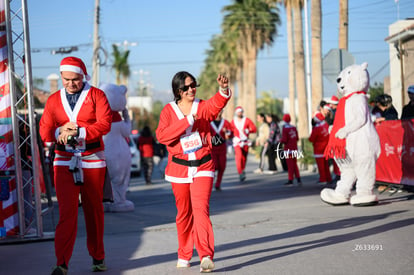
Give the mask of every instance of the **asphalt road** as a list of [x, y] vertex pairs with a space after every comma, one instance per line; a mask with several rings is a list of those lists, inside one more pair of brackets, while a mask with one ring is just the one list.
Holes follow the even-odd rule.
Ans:
[[[233, 159], [229, 157], [221, 192], [213, 191], [211, 199], [211, 218], [215, 235], [215, 274], [308, 274], [328, 275], [337, 274], [408, 274], [414, 274], [414, 206], [413, 193], [403, 192], [378, 194], [380, 199], [379, 205], [370, 207], [356, 207], [348, 206], [334, 207], [323, 203], [318, 196], [323, 187], [316, 184], [317, 175], [310, 171], [301, 171], [303, 186], [284, 187], [283, 183], [287, 181], [287, 174], [283, 172], [275, 175], [258, 175], [253, 173], [258, 164], [250, 154], [247, 169], [247, 181], [239, 183]], [[135, 203], [135, 211], [127, 213], [105, 213], [105, 239], [107, 274], [198, 274], [200, 261], [195, 251], [190, 268], [178, 270], [175, 266], [177, 258], [177, 243], [175, 223], [175, 205], [170, 185], [161, 178], [159, 171], [155, 170], [152, 185], [146, 186], [142, 177], [132, 179], [127, 197]], [[0, 274], [49, 274], [55, 262], [53, 239], [0, 245]], [[69, 274], [90, 274], [91, 259], [87, 251], [83, 215], [80, 209], [78, 234], [73, 255], [69, 267]], [[52, 232], [58, 217], [57, 206], [53, 213], [44, 218], [45, 233]]]

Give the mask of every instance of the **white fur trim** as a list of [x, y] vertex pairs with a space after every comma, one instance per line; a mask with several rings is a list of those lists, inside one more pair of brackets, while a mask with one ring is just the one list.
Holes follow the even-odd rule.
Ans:
[[194, 123], [194, 117], [191, 115], [186, 116], [187, 119], [190, 126], [191, 124], [191, 127]]
[[212, 171], [199, 171], [201, 172], [197, 172], [197, 174], [193, 177], [214, 177], [214, 172]]
[[[101, 168], [106, 167], [106, 163], [103, 159], [103, 161], [99, 161], [89, 162], [82, 161], [82, 168]], [[53, 166], [69, 166], [71, 162], [70, 160], [66, 161], [62, 160], [55, 160], [53, 164], [55, 165]]]
[[67, 71], [77, 73], [83, 75], [88, 82], [91, 78], [87, 73], [85, 76], [85, 74], [81, 68], [77, 66], [71, 65], [61, 65], [60, 68], [60, 72], [65, 71]]
[[165, 176], [165, 180], [170, 182], [179, 183], [191, 183], [192, 181], [192, 179], [190, 178], [182, 178], [174, 177], [166, 175]]
[[77, 73], [83, 75], [84, 75], [84, 73], [82, 69], [80, 67], [72, 65], [61, 65], [60, 68], [60, 72], [65, 71], [67, 71]]
[[[213, 177], [214, 179], [214, 172], [212, 171], [200, 171], [196, 173], [192, 179], [192, 177], [182, 178], [165, 175], [165, 180], [170, 182], [179, 183], [191, 183], [193, 182], [193, 178], [198, 177]], [[195, 166], [194, 168], [196, 168]]]
[[84, 127], [80, 127], [79, 130], [79, 134], [78, 138], [81, 139], [86, 139], [86, 129]]
[[[220, 95], [226, 98], [229, 98], [230, 97], [232, 93], [230, 89], [228, 88], [223, 90], [222, 88], [221, 90], [221, 86], [219, 90]], [[228, 91], [228, 94], [226, 94], [223, 92]]]

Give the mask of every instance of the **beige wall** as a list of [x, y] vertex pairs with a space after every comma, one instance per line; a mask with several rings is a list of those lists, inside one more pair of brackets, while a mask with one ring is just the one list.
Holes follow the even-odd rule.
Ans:
[[407, 90], [410, 85], [414, 85], [414, 37], [411, 37], [411, 39], [407, 41], [403, 44], [405, 54], [404, 55], [404, 85], [405, 91], [403, 101], [403, 105], [406, 105], [409, 101]]

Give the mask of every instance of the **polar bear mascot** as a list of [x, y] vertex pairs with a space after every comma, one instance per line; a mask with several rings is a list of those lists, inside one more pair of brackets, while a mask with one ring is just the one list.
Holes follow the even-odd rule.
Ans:
[[[341, 179], [338, 181], [335, 189], [324, 188], [320, 194], [322, 201], [332, 205], [339, 205], [350, 204], [354, 206], [365, 206], [378, 204], [378, 200], [373, 191], [376, 173], [376, 161], [380, 153], [380, 144], [379, 137], [372, 122], [368, 106], [366, 93], [369, 87], [369, 74], [367, 70], [368, 64], [364, 63], [360, 65], [352, 65], [344, 69], [339, 75], [337, 79], [337, 85], [341, 98], [338, 105], [333, 126], [330, 134], [328, 146], [325, 151], [325, 157], [330, 158], [334, 158], [341, 170]], [[351, 191], [356, 181], [356, 194], [351, 197]]]
[[[107, 165], [107, 171], [112, 185], [113, 199], [113, 203], [105, 203], [105, 212], [126, 212], [134, 210], [134, 203], [126, 199], [126, 194], [129, 184], [130, 178], [131, 156], [130, 149], [127, 140], [129, 137], [131, 130], [131, 123], [126, 106], [126, 95], [127, 89], [124, 85], [119, 86], [114, 84], [105, 83], [100, 86], [100, 89], [104, 91], [106, 95], [112, 111], [112, 120], [111, 131], [106, 135], [103, 138], [105, 146], [105, 153]], [[119, 113], [122, 111], [122, 118]]]

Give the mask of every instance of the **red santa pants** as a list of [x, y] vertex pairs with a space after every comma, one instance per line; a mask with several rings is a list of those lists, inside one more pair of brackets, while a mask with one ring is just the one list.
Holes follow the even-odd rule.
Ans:
[[227, 150], [226, 143], [222, 145], [215, 147], [213, 147], [212, 154], [212, 158], [215, 165], [215, 170], [217, 171], [217, 175], [215, 185], [216, 188], [220, 188], [225, 169], [226, 169], [226, 164], [227, 158], [226, 153], [227, 155]]
[[235, 157], [236, 166], [238, 173], [238, 174], [242, 174], [242, 173], [245, 169], [247, 160], [248, 150], [249, 147], [246, 145], [242, 147], [238, 146], [236, 146], [234, 147]]
[[298, 167], [297, 162], [297, 158], [295, 157], [289, 156], [286, 160], [286, 161], [288, 168], [288, 180], [290, 180], [290, 181], [294, 179], [295, 176], [297, 179], [300, 178], [299, 170]]
[[329, 167], [329, 161], [323, 157], [316, 157], [315, 160], [318, 168], [319, 176], [319, 182], [328, 182], [332, 181], [331, 175]]
[[193, 254], [194, 244], [200, 260], [206, 256], [210, 256], [213, 260], [214, 254], [214, 235], [209, 213], [209, 203], [213, 181], [213, 177], [198, 177], [193, 179], [193, 183], [172, 183], [172, 188], [175, 198], [177, 211], [176, 222], [178, 241], [178, 259], [190, 260]]
[[74, 184], [73, 176], [67, 166], [55, 166], [54, 168], [56, 193], [59, 206], [59, 220], [55, 234], [55, 252], [58, 266], [64, 264], [68, 265], [73, 252], [77, 231], [79, 196], [80, 193], [85, 219], [87, 238], [87, 246], [90, 256], [97, 260], [101, 260], [105, 258], [104, 245], [103, 241], [104, 227], [103, 189], [106, 168], [83, 169], [84, 177], [84, 185], [78, 186]]

